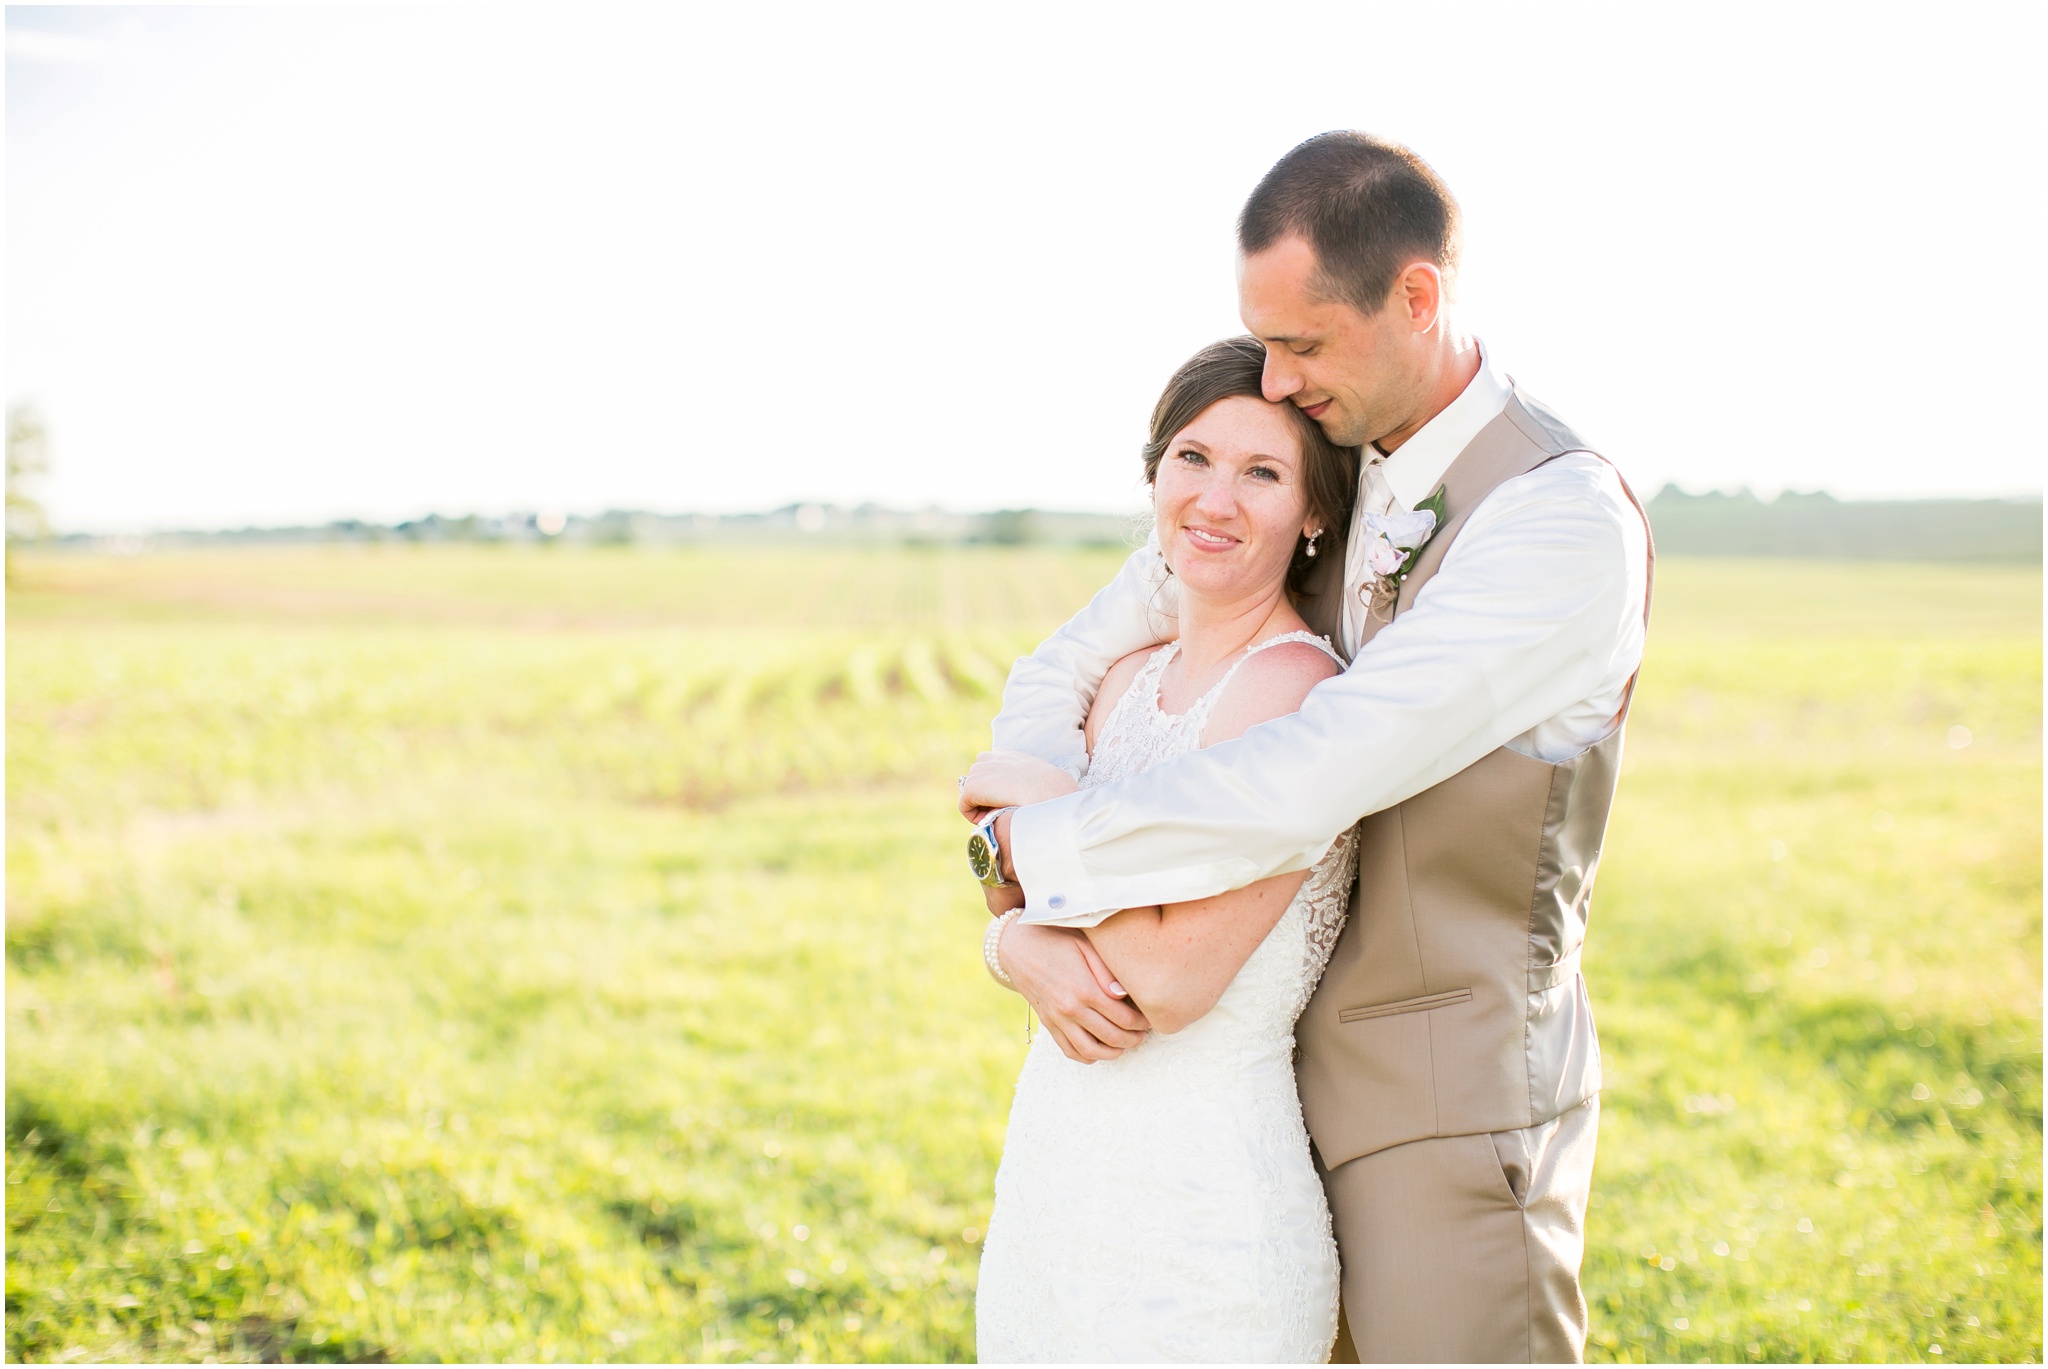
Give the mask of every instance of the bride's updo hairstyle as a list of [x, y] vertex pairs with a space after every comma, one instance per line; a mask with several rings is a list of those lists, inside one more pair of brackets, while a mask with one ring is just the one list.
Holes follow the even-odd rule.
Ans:
[[[1173, 439], [1209, 407], [1223, 399], [1244, 396], [1263, 400], [1262, 382], [1264, 347], [1255, 337], [1241, 336], [1218, 341], [1201, 349], [1175, 372], [1155, 406], [1143, 455], [1144, 477], [1148, 486], [1155, 484], [1158, 468]], [[1303, 480], [1309, 517], [1324, 531], [1318, 552], [1342, 559], [1358, 480], [1359, 448], [1333, 445], [1319, 425], [1290, 403], [1283, 404], [1300, 438]], [[1300, 537], [1289, 564], [1286, 584], [1289, 592], [1302, 593], [1309, 570], [1317, 563], [1306, 555], [1308, 540]]]

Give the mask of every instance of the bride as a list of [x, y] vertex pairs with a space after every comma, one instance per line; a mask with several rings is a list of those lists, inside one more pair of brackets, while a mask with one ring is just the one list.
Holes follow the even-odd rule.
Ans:
[[[1339, 1281], [1329, 1216], [1300, 1112], [1292, 1066], [1293, 1028], [1318, 979], [1345, 916], [1356, 853], [1348, 832], [1311, 868], [1192, 903], [1119, 910], [1083, 933], [1153, 1029], [1140, 1046], [1101, 1064], [1067, 1058], [1050, 1032], [1040, 1032], [1018, 1080], [980, 1271], [976, 1330], [981, 1361], [1325, 1361], [1336, 1333]], [[1317, 555], [1343, 556], [1358, 452], [1335, 447], [1296, 407], [1261, 397], [1262, 345], [1245, 337], [1207, 346], [1175, 373], [1155, 409], [1145, 459], [1160, 551], [1177, 587], [1177, 637], [1113, 665], [1085, 723], [1090, 762], [1084, 786], [1120, 778], [1298, 709], [1309, 689], [1343, 668], [1327, 641], [1309, 634], [1291, 599]], [[990, 808], [1050, 799], [1077, 787], [1064, 771], [1018, 752], [986, 752], [963, 784], [964, 801]], [[992, 969], [999, 969], [1006, 923], [994, 929]]]

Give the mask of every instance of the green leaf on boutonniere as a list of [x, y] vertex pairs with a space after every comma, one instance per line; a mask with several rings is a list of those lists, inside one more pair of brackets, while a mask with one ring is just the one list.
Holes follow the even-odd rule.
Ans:
[[1432, 494], [1415, 506], [1414, 512], [1429, 511], [1436, 520], [1429, 535], [1409, 551], [1402, 563], [1390, 578], [1397, 582], [1404, 581], [1426, 547], [1442, 529], [1446, 520], [1445, 508], [1446, 492], [1444, 486], [1439, 486]]

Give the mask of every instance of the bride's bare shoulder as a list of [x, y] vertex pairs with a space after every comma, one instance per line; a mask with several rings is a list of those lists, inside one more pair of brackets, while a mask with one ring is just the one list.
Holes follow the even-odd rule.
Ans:
[[1215, 704], [1202, 736], [1204, 746], [1238, 737], [1251, 727], [1298, 710], [1311, 689], [1340, 672], [1342, 668], [1323, 648], [1300, 639], [1269, 646], [1249, 656]]

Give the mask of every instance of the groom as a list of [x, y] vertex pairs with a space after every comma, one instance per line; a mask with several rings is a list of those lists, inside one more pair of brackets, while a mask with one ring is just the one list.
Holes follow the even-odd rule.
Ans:
[[[1347, 1357], [1373, 1361], [1570, 1361], [1582, 1358], [1587, 1318], [1579, 1278], [1597, 1122], [1601, 1061], [1579, 958], [1646, 624], [1651, 554], [1646, 518], [1616, 471], [1509, 379], [1448, 308], [1459, 252], [1459, 208], [1436, 174], [1409, 150], [1356, 132], [1317, 136], [1288, 153], [1252, 192], [1238, 223], [1242, 322], [1266, 345], [1265, 397], [1293, 404], [1367, 459], [1344, 557], [1327, 557], [1300, 611], [1353, 661], [1293, 714], [1141, 774], [997, 817], [999, 864], [1025, 895], [1022, 918], [998, 933], [994, 954], [1071, 1057], [1105, 1060], [1143, 1041], [1144, 1018], [1092, 965], [1086, 941], [1062, 926], [1110, 909], [1192, 900], [1310, 865], [1345, 827], [1360, 826], [1360, 872], [1346, 928], [1298, 1028], [1302, 1106], [1326, 1180], [1342, 1264]], [[994, 739], [1081, 772], [1082, 720], [1109, 664], [1158, 638], [1152, 611], [1172, 598], [1157, 545], [1136, 552], [1113, 583], [1011, 673]]]

